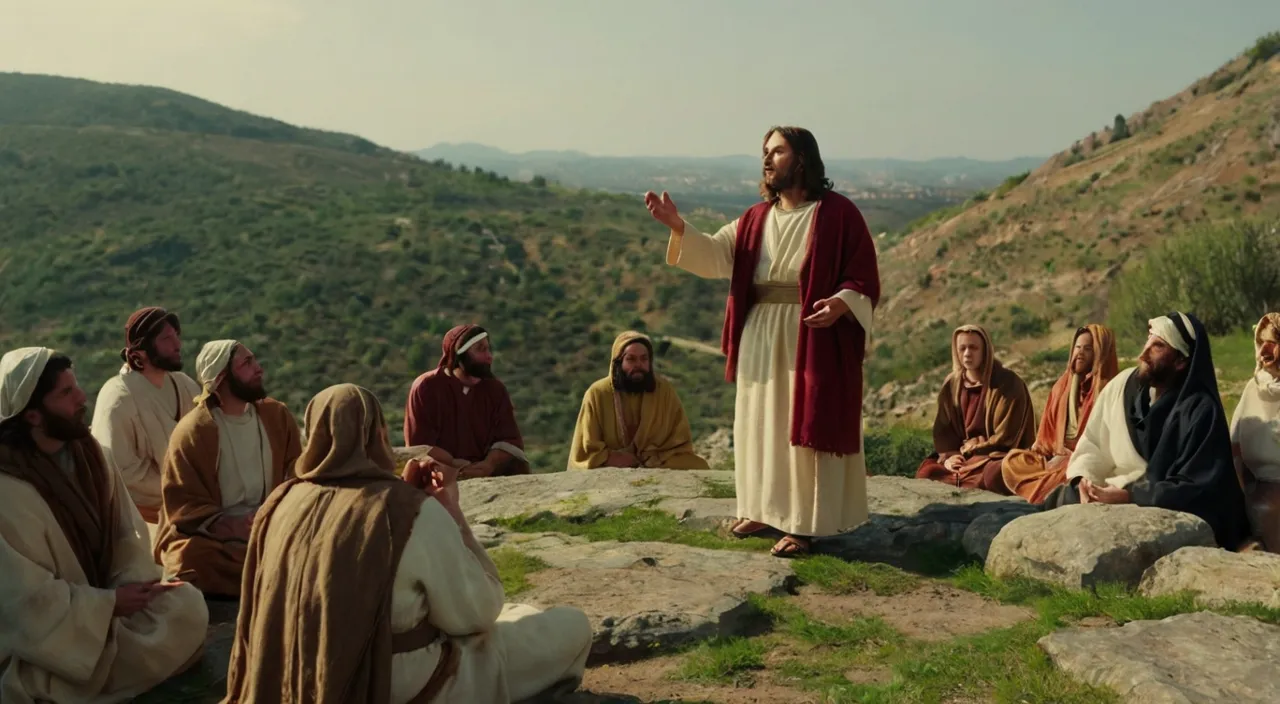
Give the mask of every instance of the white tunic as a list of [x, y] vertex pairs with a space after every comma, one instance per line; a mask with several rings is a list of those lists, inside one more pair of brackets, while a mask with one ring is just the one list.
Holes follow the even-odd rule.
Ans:
[[[802, 312], [800, 303], [757, 303], [748, 315], [739, 352], [734, 432], [735, 472], [738, 515], [797, 536], [829, 536], [856, 526], [868, 518], [865, 454], [839, 456], [790, 445], [790, 436], [795, 363]], [[816, 204], [814, 200], [789, 212], [776, 205], [765, 222], [763, 244], [753, 282], [798, 284]], [[683, 238], [672, 233], [666, 261], [703, 278], [732, 278], [737, 219], [708, 236], [686, 222]], [[849, 290], [835, 293], [847, 304], [856, 321], [866, 330], [869, 342], [872, 328], [872, 308], [869, 298]]]
[[140, 373], [124, 366], [117, 375], [106, 382], [96, 397], [91, 427], [93, 436], [101, 446], [108, 466], [121, 475], [136, 506], [159, 508], [161, 504], [160, 471], [171, 435], [179, 418], [194, 408], [194, 398], [200, 394], [199, 384], [182, 372], [167, 372], [165, 384], [158, 388]]
[[1068, 482], [1077, 477], [1087, 477], [1093, 484], [1104, 484], [1121, 489], [1144, 476], [1147, 464], [1132, 443], [1128, 429], [1124, 404], [1124, 389], [1129, 377], [1136, 372], [1136, 367], [1122, 371], [1107, 384], [1099, 395], [1089, 421], [1068, 464], [1066, 476]]
[[1247, 384], [1235, 409], [1230, 428], [1232, 443], [1237, 447], [1242, 462], [1258, 480], [1269, 483], [1280, 483], [1280, 381], [1273, 377], [1266, 370], [1257, 370]]
[[225, 514], [232, 516], [244, 515], [257, 509], [262, 504], [271, 482], [272, 453], [265, 429], [253, 405], [249, 404], [240, 416], [227, 415], [219, 408], [214, 408], [211, 413], [218, 427], [219, 447], [217, 470], [220, 493]]
[[[145, 609], [129, 617], [113, 617], [116, 586], [160, 579], [161, 570], [152, 557], [147, 530], [119, 475], [115, 475], [119, 510], [111, 589], [92, 588], [47, 503], [29, 483], [0, 473], [0, 664], [9, 659], [0, 672], [0, 703], [27, 704], [42, 701], [106, 704], [128, 700], [164, 681], [203, 648], [209, 615], [201, 592], [187, 584], [157, 595]], [[66, 458], [57, 458], [65, 470]]]
[[[543, 611], [528, 606], [504, 603], [504, 591], [496, 568], [483, 547], [470, 536], [465, 542], [457, 525], [437, 500], [425, 500], [413, 527], [394, 579], [391, 620], [393, 634], [409, 631], [426, 617], [460, 646], [462, 652], [458, 671], [432, 704], [506, 703], [526, 699], [567, 678], [582, 678], [592, 639], [591, 625], [582, 610], [559, 606]], [[403, 704], [422, 691], [440, 658], [441, 646], [437, 644], [423, 649], [395, 655], [392, 662], [392, 704]]]

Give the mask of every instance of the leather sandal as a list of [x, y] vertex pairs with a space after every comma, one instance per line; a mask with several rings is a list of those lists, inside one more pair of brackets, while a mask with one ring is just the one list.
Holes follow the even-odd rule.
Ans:
[[811, 542], [809, 538], [802, 536], [784, 535], [780, 541], [771, 549], [771, 554], [776, 557], [783, 558], [793, 558], [808, 555], [811, 549]]

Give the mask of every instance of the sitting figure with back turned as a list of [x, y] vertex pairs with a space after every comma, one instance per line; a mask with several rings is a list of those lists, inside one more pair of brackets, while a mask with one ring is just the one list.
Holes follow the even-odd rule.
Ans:
[[403, 480], [398, 477], [380, 404], [369, 390], [347, 383], [325, 389], [309, 403], [304, 416], [308, 440], [295, 477], [277, 488], [260, 509], [247, 554], [245, 584], [229, 671], [226, 704], [287, 701], [314, 704], [506, 704], [542, 694], [548, 702], [580, 685], [592, 640], [591, 626], [583, 611], [563, 606], [543, 610], [504, 602], [504, 590], [497, 568], [473, 533], [458, 504], [457, 469], [431, 460], [409, 460]]
[[426, 446], [432, 459], [460, 469], [459, 479], [527, 474], [530, 470], [512, 402], [505, 385], [493, 375], [489, 335], [483, 328], [473, 325], [460, 325], [450, 330], [444, 337], [441, 358], [436, 369], [424, 373], [413, 382], [406, 402], [404, 426], [404, 443], [409, 447]]
[[952, 371], [945, 380], [938, 397], [933, 433], [935, 453], [924, 460], [917, 472], [917, 478], [939, 481], [961, 488], [978, 488], [1009, 495], [1001, 473], [1002, 460], [1011, 450], [1031, 448], [1036, 432], [1033, 404], [1027, 386], [1017, 374], [1001, 365], [985, 329], [972, 324], [955, 329], [952, 338]]
[[570, 449], [569, 469], [594, 469], [600, 467], [640, 467], [678, 469], [709, 469], [708, 463], [694, 452], [689, 422], [677, 393], [671, 382], [653, 371], [653, 345], [648, 336], [628, 330], [617, 337], [612, 348], [609, 376], [594, 383], [585, 393]]
[[1199, 320], [1188, 314], [1177, 312], [1148, 321], [1150, 333], [1137, 367], [1121, 371], [1103, 390], [1067, 468], [1067, 482], [1053, 491], [1043, 504], [1047, 509], [1067, 504], [1097, 502], [1158, 507], [1197, 515], [1211, 525], [1218, 545], [1235, 551], [1249, 535], [1243, 494], [1232, 463], [1228, 426], [1218, 389], [1208, 335]]
[[169, 574], [192, 572], [191, 581], [208, 596], [235, 597], [240, 593], [244, 556], [255, 513], [272, 489], [292, 475], [294, 462], [301, 452], [300, 431], [294, 416], [284, 404], [267, 396], [263, 383], [263, 370], [252, 351], [235, 340], [215, 340], [204, 345], [197, 359], [197, 372], [204, 389], [195, 410], [182, 419], [175, 430], [163, 468], [162, 481], [163, 506], [154, 554]]
[[1264, 315], [1255, 328], [1255, 347], [1256, 367], [1253, 377], [1247, 382], [1233, 416], [1231, 427], [1232, 450], [1241, 484], [1246, 493], [1247, 507], [1253, 534], [1269, 552], [1280, 552], [1280, 312]]
[[1035, 444], [1028, 450], [1013, 450], [1003, 459], [1002, 476], [1008, 490], [1034, 504], [1042, 503], [1047, 495], [1065, 481], [1067, 465], [1103, 387], [1119, 372], [1114, 336], [1106, 326], [1094, 324], [1077, 330], [1066, 370], [1051, 389]]
[[106, 704], [130, 700], [195, 663], [202, 656], [208, 621], [208, 608], [195, 587], [179, 582], [161, 582], [161, 569], [152, 558], [148, 530], [120, 475], [109, 468], [98, 444], [85, 424], [86, 396], [77, 383], [70, 359], [43, 347], [13, 350], [0, 358], [0, 703], [75, 702]]

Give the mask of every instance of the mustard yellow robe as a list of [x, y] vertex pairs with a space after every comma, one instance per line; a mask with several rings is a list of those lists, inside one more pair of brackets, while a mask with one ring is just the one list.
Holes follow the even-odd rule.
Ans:
[[[603, 466], [611, 452], [628, 452], [636, 455], [642, 466], [650, 468], [681, 469], [709, 469], [708, 463], [694, 452], [689, 422], [674, 386], [664, 378], [658, 375], [655, 392], [641, 394], [623, 393], [615, 404], [615, 393], [610, 376], [597, 381], [586, 392], [575, 429], [570, 452], [568, 469], [593, 469]], [[628, 445], [623, 436], [624, 430], [618, 415], [618, 406], [622, 407], [622, 413], [631, 418], [640, 417], [633, 441]]]

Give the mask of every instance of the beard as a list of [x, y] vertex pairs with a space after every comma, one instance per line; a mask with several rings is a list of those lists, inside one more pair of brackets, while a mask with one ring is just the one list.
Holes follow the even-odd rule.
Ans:
[[766, 169], [762, 169], [762, 176], [767, 186], [775, 191], [783, 191], [792, 188], [798, 184], [798, 168], [793, 164], [790, 168], [783, 170], [776, 169], [771, 172]]
[[85, 438], [90, 435], [90, 428], [84, 421], [86, 410], [82, 406], [71, 419], [47, 411], [43, 413], [43, 424], [41, 429], [44, 434], [51, 439], [62, 442], [71, 442]]
[[1178, 369], [1173, 364], [1153, 364], [1140, 360], [1137, 372], [1138, 379], [1143, 385], [1165, 388], [1169, 387], [1176, 379], [1178, 375]]
[[251, 383], [242, 382], [233, 375], [228, 375], [227, 379], [230, 392], [237, 398], [247, 403], [253, 403], [265, 399], [267, 394], [263, 384], [261, 382]]
[[622, 370], [620, 366], [616, 366], [613, 376], [613, 386], [616, 391], [627, 393], [651, 393], [656, 391], [656, 377], [652, 370], [646, 371], [638, 371], [628, 374]]
[[165, 372], [174, 372], [181, 371], [183, 367], [183, 362], [180, 355], [164, 356], [153, 355], [151, 357], [153, 366]]
[[464, 357], [461, 361], [461, 366], [463, 370], [468, 376], [478, 379], [490, 379], [494, 377], [491, 364], [475, 362], [468, 358]]
[[1071, 370], [1077, 374], [1088, 374], [1092, 369], [1093, 365], [1093, 361], [1077, 357], [1072, 360]]

